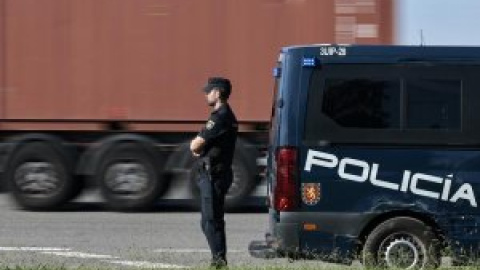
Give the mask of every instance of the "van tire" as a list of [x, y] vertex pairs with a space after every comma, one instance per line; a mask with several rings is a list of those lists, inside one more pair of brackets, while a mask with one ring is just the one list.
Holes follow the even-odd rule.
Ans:
[[112, 147], [102, 159], [99, 169], [95, 176], [97, 183], [99, 183], [102, 195], [104, 197], [107, 208], [116, 211], [139, 211], [148, 210], [154, 206], [154, 204], [164, 189], [165, 185], [158, 168], [162, 168], [164, 162], [153, 157], [139, 145], [135, 143], [121, 143]]
[[[429, 226], [419, 220], [409, 217], [396, 217], [383, 222], [372, 231], [367, 238], [363, 248], [362, 260], [365, 267], [370, 268], [389, 268], [406, 269], [410, 266], [415, 269], [436, 268], [440, 265], [440, 247], [438, 238]], [[398, 256], [402, 256], [403, 261], [399, 260]]]
[[[37, 211], [42, 210], [53, 210], [62, 206], [80, 192], [81, 187], [80, 183], [75, 181], [72, 175], [66, 160], [54, 147], [44, 142], [29, 142], [24, 145], [14, 154], [6, 172], [5, 177], [15, 201], [24, 209]], [[32, 181], [32, 178], [37, 180]]]

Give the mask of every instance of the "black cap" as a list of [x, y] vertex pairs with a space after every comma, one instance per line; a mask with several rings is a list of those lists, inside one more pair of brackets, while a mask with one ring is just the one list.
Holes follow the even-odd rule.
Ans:
[[209, 78], [207, 83], [205, 87], [203, 89], [204, 92], [208, 94], [209, 92], [215, 88], [219, 88], [221, 93], [223, 97], [227, 98], [230, 96], [231, 92], [231, 84], [230, 80], [227, 79], [222, 77], [212, 77], [210, 78]]

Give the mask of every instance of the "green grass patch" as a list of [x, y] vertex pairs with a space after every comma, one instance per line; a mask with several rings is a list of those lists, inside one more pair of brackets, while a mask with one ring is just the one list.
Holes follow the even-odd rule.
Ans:
[[[324, 270], [386, 270], [385, 268], [381, 268], [377, 269], [373, 268], [355, 267], [350, 266], [332, 265], [311, 265], [305, 266], [292, 264], [292, 266], [230, 266], [225, 270], [314, 270], [312, 269]], [[0, 266], [0, 270], [107, 270], [128, 269], [144, 270], [165, 269], [167, 268], [150, 268], [128, 267], [78, 267], [56, 266], [43, 265], [33, 266]], [[439, 270], [479, 270], [480, 268], [479, 266], [463, 266], [461, 267], [444, 267], [436, 268]], [[215, 269], [204, 266], [200, 267], [185, 268], [185, 269], [198, 270], [208, 270]]]

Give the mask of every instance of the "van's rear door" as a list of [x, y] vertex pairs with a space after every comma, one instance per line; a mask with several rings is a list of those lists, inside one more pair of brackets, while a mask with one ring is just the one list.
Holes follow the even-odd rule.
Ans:
[[279, 102], [279, 90], [281, 86], [281, 80], [283, 71], [282, 66], [284, 58], [284, 54], [285, 53], [281, 52], [278, 59], [277, 64], [273, 70], [274, 84], [272, 105], [271, 112], [270, 128], [269, 133], [269, 141], [267, 153], [268, 153], [267, 160], [267, 169], [266, 173], [267, 181], [267, 193], [269, 202], [269, 206], [273, 206], [273, 183], [275, 178], [276, 173], [274, 169], [275, 161], [275, 151], [277, 144], [277, 137], [279, 132], [278, 128], [280, 119], [280, 107], [278, 106]]

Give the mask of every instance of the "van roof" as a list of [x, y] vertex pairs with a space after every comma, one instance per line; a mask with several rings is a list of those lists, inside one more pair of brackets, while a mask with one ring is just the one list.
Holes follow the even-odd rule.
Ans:
[[470, 62], [473, 64], [480, 64], [480, 47], [460, 46], [407, 46], [385, 45], [352, 45], [330, 44], [314, 44], [310, 45], [290, 46], [282, 48], [282, 52], [290, 54], [293, 53], [306, 57], [313, 57], [330, 62], [356, 62], [355, 59], [364, 62], [386, 62], [406, 62], [427, 61]]

